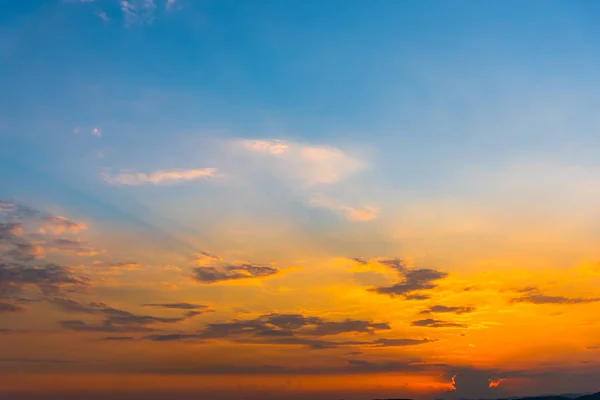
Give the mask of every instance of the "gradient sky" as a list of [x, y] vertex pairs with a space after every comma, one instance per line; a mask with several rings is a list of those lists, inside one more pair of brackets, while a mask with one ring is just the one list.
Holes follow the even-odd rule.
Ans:
[[600, 370], [600, 84], [600, 3], [589, 1], [505, 1], [213, 0], [2, 0], [0, 8], [0, 397], [14, 399], [85, 398], [138, 399], [332, 399], [489, 397], [595, 391]]

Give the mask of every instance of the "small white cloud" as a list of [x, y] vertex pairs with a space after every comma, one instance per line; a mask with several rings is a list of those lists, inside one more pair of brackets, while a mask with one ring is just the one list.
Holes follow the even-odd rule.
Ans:
[[74, 135], [75, 134], [79, 134], [80, 130], [79, 131], [79, 127], [75, 127], [73, 130]]
[[167, 0], [165, 8], [168, 10], [172, 7], [173, 7], [177, 0]]
[[347, 219], [354, 222], [363, 222], [375, 219], [379, 214], [379, 208], [372, 206], [366, 206], [362, 208], [357, 208], [343, 204], [320, 195], [314, 195], [314, 197], [310, 199], [308, 203], [310, 206], [326, 208], [336, 212], [341, 212], [344, 216]]
[[170, 171], [161, 170], [150, 173], [138, 173], [130, 171], [121, 171], [115, 175], [107, 173], [102, 174], [103, 180], [111, 184], [128, 185], [139, 185], [148, 183], [157, 185], [160, 184], [176, 183], [184, 181], [188, 181], [206, 178], [211, 178], [215, 177], [216, 169], [212, 168], [205, 168], [203, 169], [177, 170], [168, 170]]
[[318, 146], [280, 140], [261, 140], [237, 140], [233, 142], [234, 147], [244, 150], [247, 154], [257, 157], [262, 157], [267, 167], [271, 169], [278, 174], [284, 174], [284, 178], [290, 178], [301, 181], [308, 186], [320, 184], [330, 184], [338, 182], [356, 173], [364, 168], [365, 164], [362, 160], [347, 153], [340, 149], [329, 146]]
[[98, 127], [95, 127], [92, 131], [92, 135], [99, 137], [103, 136], [102, 135], [102, 129]]
[[101, 11], [97, 13], [97, 16], [101, 19], [106, 22], [108, 22], [110, 19], [106, 13], [107, 12]]

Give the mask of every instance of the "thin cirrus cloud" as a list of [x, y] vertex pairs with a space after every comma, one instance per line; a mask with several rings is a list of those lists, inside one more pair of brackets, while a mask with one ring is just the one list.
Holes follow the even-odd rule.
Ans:
[[200, 169], [174, 170], [160, 170], [149, 173], [145, 173], [122, 170], [113, 175], [107, 171], [102, 174], [102, 179], [109, 184], [118, 185], [135, 185], [152, 184], [156, 185], [167, 184], [173, 184], [187, 181], [191, 181], [200, 179], [213, 178], [216, 176], [216, 169], [212, 168], [204, 168]]
[[366, 206], [362, 208], [356, 208], [322, 196], [320, 195], [316, 195], [307, 202], [310, 206], [328, 209], [342, 214], [347, 220], [355, 222], [364, 222], [372, 220], [378, 217], [379, 213], [379, 208], [372, 206]]
[[306, 186], [322, 185], [337, 183], [364, 169], [365, 165], [364, 161], [338, 148], [330, 146], [311, 145], [289, 141], [269, 139], [246, 140], [246, 139], [232, 141], [233, 148], [238, 149], [249, 156], [255, 157], [266, 164], [263, 165], [279, 174], [283, 174], [282, 178], [301, 182]]

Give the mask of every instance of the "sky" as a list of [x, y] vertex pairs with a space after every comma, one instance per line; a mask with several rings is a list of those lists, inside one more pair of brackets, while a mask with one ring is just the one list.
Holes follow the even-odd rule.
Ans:
[[600, 364], [600, 207], [600, 48], [600, 4], [590, 1], [568, 1], [218, 0], [0, 0], [0, 388], [0, 399], [263, 399], [482, 398], [596, 391]]

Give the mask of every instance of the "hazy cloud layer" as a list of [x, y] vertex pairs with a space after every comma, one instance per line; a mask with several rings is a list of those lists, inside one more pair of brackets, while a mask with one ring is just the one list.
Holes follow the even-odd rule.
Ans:
[[255, 140], [237, 140], [232, 142], [234, 149], [239, 149], [251, 156], [258, 157], [258, 161], [262, 161], [264, 167], [270, 169], [276, 174], [280, 174], [281, 178], [298, 181], [308, 186], [336, 183], [358, 172], [364, 168], [365, 162], [349, 154], [342, 150], [334, 147], [311, 145], [282, 140], [262, 139]]
[[109, 184], [122, 185], [133, 185], [152, 184], [156, 185], [173, 184], [201, 179], [212, 178], [216, 177], [216, 169], [212, 168], [205, 168], [201, 169], [175, 170], [160, 170], [149, 173], [145, 173], [129, 171], [121, 171], [113, 175], [108, 172], [102, 173], [102, 179]]
[[379, 209], [374, 206], [367, 206], [359, 208], [353, 207], [328, 198], [321, 195], [315, 195], [307, 202], [311, 206], [325, 208], [342, 214], [347, 220], [355, 222], [366, 222], [375, 219], [379, 214]]

